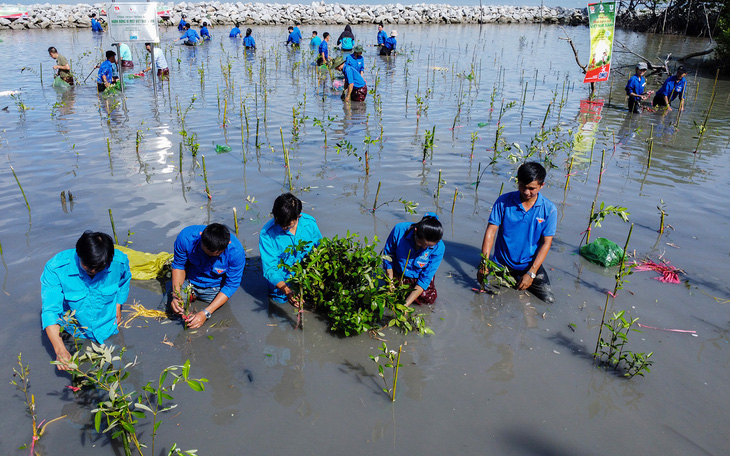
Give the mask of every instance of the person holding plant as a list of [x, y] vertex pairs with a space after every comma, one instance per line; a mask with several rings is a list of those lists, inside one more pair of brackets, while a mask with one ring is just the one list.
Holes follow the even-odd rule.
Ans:
[[[174, 258], [172, 264], [172, 292], [171, 307], [174, 312], [181, 315], [186, 322], [188, 328], [194, 329], [203, 325], [217, 309], [224, 305], [240, 286], [245, 265], [245, 252], [239, 240], [231, 235], [227, 227], [218, 223], [207, 225], [195, 225], [184, 228], [177, 236], [174, 247]], [[185, 304], [187, 296], [183, 296], [183, 290], [192, 286], [192, 300], [199, 299], [208, 304], [203, 310], [193, 313], [186, 313]]]
[[[157, 71], [157, 77], [161, 79], [165, 79], [169, 78], [169, 69], [167, 61], [165, 57], [164, 52], [159, 46], [155, 46], [153, 51], [152, 46], [154, 44], [147, 42], [145, 45], [146, 50], [152, 54], [155, 64]], [[151, 66], [147, 66], [144, 72], [151, 70]]]
[[183, 13], [181, 16], [180, 22], [179, 23], [177, 27], [179, 32], [184, 32], [186, 25], [188, 24], [186, 20], [185, 20], [187, 17], [187, 15]]
[[57, 70], [57, 74], [56, 76], [61, 78], [65, 82], [71, 85], [74, 85], [74, 81], [73, 77], [71, 73], [71, 68], [70, 64], [67, 59], [63, 56], [59, 54], [55, 47], [49, 47], [48, 50], [50, 57], [56, 60], [56, 65], [52, 66], [54, 70]]
[[195, 30], [190, 28], [190, 24], [186, 23], [184, 27], [184, 34], [179, 38], [174, 41], [184, 40], [182, 44], [189, 46], [194, 46], [198, 44], [198, 41], [202, 39]]
[[364, 77], [364, 67], [365, 69], [364, 59], [362, 55], [364, 51], [362, 45], [356, 45], [353, 49], [353, 53], [346, 57], [346, 65], [354, 67], [359, 74]]
[[104, 30], [101, 24], [96, 18], [96, 13], [92, 13], [91, 16], [91, 24], [92, 32], [104, 32]]
[[289, 33], [285, 45], [287, 45], [287, 47], [290, 43], [294, 48], [299, 47], [300, 43], [300, 34], [294, 31], [294, 27], [290, 26], [289, 25], [288, 30]]
[[392, 280], [397, 280], [409, 285], [414, 285], [413, 289], [407, 296], [405, 305], [409, 306], [414, 302], [420, 305], [433, 303], [437, 297], [437, 291], [434, 284], [434, 276], [444, 256], [445, 247], [442, 240], [443, 234], [443, 228], [435, 213], [427, 212], [420, 222], [412, 224], [407, 222], [396, 224], [388, 237], [383, 250], [384, 259], [383, 266], [388, 277]]
[[645, 62], [639, 62], [636, 67], [635, 75], [632, 75], [625, 88], [626, 93], [628, 97], [628, 108], [631, 113], [641, 113], [642, 111], [641, 102], [654, 92], [645, 92], [644, 90], [646, 83], [644, 75], [646, 74], [648, 67]]
[[114, 77], [114, 73], [116, 61], [116, 53], [110, 50], [106, 52], [106, 57], [107, 59], [98, 66], [97, 85], [98, 92], [102, 92], [116, 82], [116, 78]]
[[392, 29], [390, 37], [386, 38], [383, 44], [380, 48], [380, 56], [390, 56], [396, 51], [397, 41], [396, 36], [397, 38], [397, 31]]
[[121, 320], [121, 306], [127, 300], [131, 275], [128, 258], [125, 254], [115, 249], [111, 237], [104, 233], [87, 231], [77, 240], [75, 249], [64, 250], [48, 261], [41, 276], [41, 291], [42, 307], [41, 314], [42, 326], [56, 354], [57, 368], [61, 370], [68, 370], [67, 364], [71, 356], [61, 336], [61, 332], [65, 330], [74, 336], [91, 340], [101, 344], [111, 336], [118, 333], [118, 326]]
[[687, 72], [683, 66], [679, 66], [677, 69], [676, 74], [667, 78], [653, 99], [653, 106], [666, 106], [668, 111], [672, 111], [670, 103], [677, 98], [680, 98], [679, 107], [680, 111], [684, 111], [684, 94], [687, 80], [685, 78]]
[[[270, 302], [277, 304], [288, 303], [295, 307], [300, 307], [299, 296], [289, 288], [286, 282], [290, 275], [285, 269], [279, 266], [281, 262], [290, 266], [300, 261], [318, 244], [322, 237], [321, 233], [314, 218], [307, 214], [302, 214], [302, 201], [289, 192], [276, 197], [272, 210], [273, 218], [266, 223], [260, 233], [259, 245], [264, 277], [268, 281]], [[300, 249], [295, 248], [304, 243]], [[293, 251], [287, 251], [291, 246]]]
[[356, 67], [347, 64], [345, 57], [339, 56], [333, 59], [332, 67], [343, 73], [345, 77], [344, 88], [341, 97], [344, 102], [354, 101], [361, 102], [365, 100], [367, 93], [367, 88], [366, 83], [361, 74]]
[[[546, 174], [545, 168], [537, 162], [525, 162], [518, 169], [517, 174], [518, 190], [500, 196], [493, 206], [483, 241], [481, 250], [483, 257], [488, 256], [494, 247], [494, 253], [490, 258], [499, 265], [507, 268], [510, 274], [517, 280], [517, 290], [528, 290], [538, 298], [548, 303], [553, 303], [555, 299], [551, 290], [548, 275], [542, 265], [551, 246], [557, 223], [557, 211], [555, 205], [541, 194]], [[481, 283], [489, 273], [488, 263], [482, 259], [478, 269], [477, 278]]]
[[204, 21], [200, 30], [200, 35], [202, 40], [205, 41], [209, 41], [211, 40], [211, 36], [207, 27], [207, 25], [208, 25], [206, 21]]

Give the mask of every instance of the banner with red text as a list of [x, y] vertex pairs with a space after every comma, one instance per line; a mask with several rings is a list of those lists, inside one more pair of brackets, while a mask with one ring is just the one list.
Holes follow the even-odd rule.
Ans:
[[615, 2], [603, 2], [599, 3], [588, 4], [588, 8], [590, 31], [590, 50], [589, 61], [586, 74], [584, 79], [584, 83], [604, 81], [608, 79], [610, 70], [612, 53], [615, 18]]

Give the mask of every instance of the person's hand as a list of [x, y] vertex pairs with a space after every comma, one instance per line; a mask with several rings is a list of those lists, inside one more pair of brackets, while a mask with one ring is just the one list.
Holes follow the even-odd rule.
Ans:
[[122, 318], [121, 308], [121, 304], [117, 304], [116, 311], [116, 324], [119, 325], [121, 324]]
[[517, 289], [520, 290], [525, 290], [529, 288], [532, 284], [533, 283], [533, 279], [528, 274], [524, 274], [520, 280], [517, 285]]
[[477, 275], [477, 279], [480, 284], [484, 282], [484, 280], [489, 274], [489, 270], [486, 264], [487, 263], [481, 263], [478, 268]]
[[207, 319], [203, 311], [201, 311], [196, 313], [188, 315], [183, 317], [189, 329], [195, 329], [200, 327], [204, 324]]
[[299, 296], [295, 295], [289, 288], [286, 294], [287, 300], [289, 304], [296, 308], [301, 308], [301, 302], [299, 298]]
[[674, 110], [670, 107], [672, 106], [667, 106], [667, 111], [672, 111]]
[[183, 302], [182, 301], [179, 297], [173, 297], [171, 301], [171, 307], [173, 311], [177, 314], [183, 314], [184, 310], [182, 306]]
[[56, 365], [58, 370], [65, 371], [70, 369], [69, 364], [71, 357], [71, 355], [65, 347], [64, 345], [56, 350], [56, 360], [59, 364]]

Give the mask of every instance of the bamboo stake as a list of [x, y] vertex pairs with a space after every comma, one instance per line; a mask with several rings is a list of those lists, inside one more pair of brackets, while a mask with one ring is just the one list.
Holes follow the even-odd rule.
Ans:
[[233, 208], [234, 224], [235, 230], [235, 234], [238, 235], [239, 230], [237, 214], [237, 210], [234, 206]]
[[455, 204], [458, 193], [458, 188], [455, 187], [454, 197], [453, 198], [451, 212], [453, 214], [455, 208]]
[[376, 211], [379, 194], [381, 187], [381, 182], [379, 182], [378, 185], [374, 202], [372, 210], [374, 212]]
[[259, 139], [259, 129], [260, 119], [261, 118], [257, 117], [256, 131], [255, 140], [255, 145], [256, 149], [260, 148]]
[[442, 172], [442, 171], [443, 170], [439, 169], [438, 181], [437, 186], [437, 190], [436, 194], [437, 200], [440, 196], [440, 191], [442, 179], [441, 180]]
[[395, 400], [396, 391], [398, 374], [399, 367], [399, 363], [401, 355], [402, 349], [402, 345], [399, 346], [398, 354], [396, 359], [393, 384], [392, 402], [396, 401]]
[[119, 245], [119, 244], [116, 232], [114, 221], [111, 209], [108, 209], [109, 216], [112, 228], [115, 244]]
[[653, 148], [653, 144], [654, 140], [653, 135], [654, 126], [652, 123], [650, 130], [650, 137], [647, 142], [648, 142], [648, 153], [647, 168], [650, 168]]
[[604, 163], [605, 153], [605, 149], [602, 149], [601, 161], [598, 180], [599, 187], [602, 181], [602, 176], [604, 169]]
[[501, 183], [501, 185], [499, 193], [498, 197], [499, 196], [501, 196], [503, 192], [504, 187], [504, 183], [505, 182]]
[[572, 169], [574, 161], [574, 156], [571, 156], [571, 160], [570, 161], [566, 178], [565, 189], [567, 189], [569, 185]]
[[209, 199], [212, 199], [212, 195], [211, 195], [207, 178], [207, 174], [205, 161], [205, 157], [206, 156], [202, 155], [202, 162], [203, 174], [205, 186], [205, 192]]
[[286, 172], [287, 177], [290, 191], [293, 189], [291, 172], [289, 159], [288, 152], [285, 145], [283, 135], [283, 131], [280, 126], [280, 132], [283, 151], [284, 155]]
[[366, 149], [365, 154], [365, 167], [366, 175], [369, 175], [369, 169], [370, 171], [369, 162], [369, 153]]

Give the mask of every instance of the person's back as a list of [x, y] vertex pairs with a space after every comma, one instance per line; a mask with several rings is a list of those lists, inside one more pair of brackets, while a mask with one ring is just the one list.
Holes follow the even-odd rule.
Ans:
[[241, 31], [236, 24], [231, 30], [229, 34], [229, 37], [237, 37], [241, 35]]
[[310, 46], [315, 49], [319, 49], [318, 48], [322, 41], [320, 37], [315, 33], [317, 32], [313, 32], [313, 35], [310, 41]]
[[256, 44], [254, 39], [252, 35], [252, 29], [248, 28], [246, 32], [246, 35], [243, 41], [245, 48], [250, 49], [254, 49], [256, 48]]

